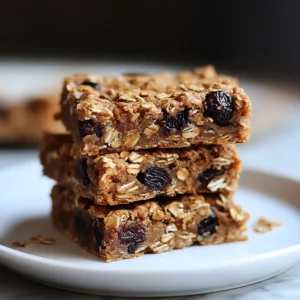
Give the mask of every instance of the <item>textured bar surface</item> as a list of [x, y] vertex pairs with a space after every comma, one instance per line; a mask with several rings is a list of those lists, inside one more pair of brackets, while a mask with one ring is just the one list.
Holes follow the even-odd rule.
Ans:
[[70, 190], [56, 185], [52, 191], [52, 198], [53, 202], [52, 215], [54, 225], [61, 231], [85, 248], [99, 257], [106, 262], [138, 257], [146, 253], [161, 253], [177, 248], [184, 248], [195, 244], [206, 245], [246, 240], [247, 238], [244, 234], [246, 222], [250, 215], [235, 205], [232, 201], [216, 194], [208, 196], [183, 196], [155, 201], [145, 201], [134, 204], [113, 207], [92, 205], [90, 201], [75, 194]]
[[78, 147], [73, 143], [71, 137], [67, 135], [45, 135], [41, 153], [41, 161], [44, 167], [44, 174], [55, 180], [61, 185], [69, 188], [83, 197], [91, 199], [96, 203], [102, 205], [114, 205], [149, 199], [159, 196], [174, 196], [178, 194], [207, 193], [221, 192], [226, 197], [233, 194], [237, 188], [237, 182], [241, 168], [241, 161], [234, 145], [211, 145], [178, 150], [173, 149], [124, 152], [95, 156], [97, 157], [84, 157], [80, 155]]
[[237, 80], [231, 77], [217, 74], [212, 66], [195, 69], [193, 72], [181, 72], [174, 76], [167, 73], [152, 75], [129, 74], [117, 77], [107, 77], [92, 75], [78, 75], [65, 79], [63, 89], [61, 101], [61, 118], [65, 125], [72, 133], [74, 140], [81, 149], [82, 154], [95, 155], [100, 153], [117, 152], [124, 150], [131, 150], [161, 148], [181, 148], [200, 144], [217, 144], [240, 143], [248, 141], [249, 137], [251, 110], [251, 104], [249, 99], [242, 89], [237, 86]]

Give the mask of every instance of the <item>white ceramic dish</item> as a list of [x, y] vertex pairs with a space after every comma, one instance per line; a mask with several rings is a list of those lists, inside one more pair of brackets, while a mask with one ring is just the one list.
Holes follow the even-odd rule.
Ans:
[[[49, 191], [54, 182], [41, 176], [41, 167], [37, 161], [32, 161], [25, 164], [4, 169], [0, 171], [1, 192], [0, 263], [38, 282], [68, 290], [96, 294], [131, 296], [166, 296], [185, 295], [218, 291], [246, 285], [266, 279], [286, 270], [300, 260], [300, 221], [299, 198], [299, 183], [289, 179], [248, 170], [244, 171], [236, 201], [252, 214], [248, 232], [250, 238], [249, 242], [244, 242], [202, 247], [192, 247], [158, 255], [146, 255], [140, 258], [105, 264], [83, 250], [52, 229], [49, 216], [50, 206]], [[31, 236], [39, 233], [57, 239], [56, 244], [51, 246], [34, 245], [27, 248], [13, 249], [12, 242], [29, 240]], [[253, 232], [254, 223], [260, 215], [272, 220], [282, 221], [283, 225], [266, 234], [258, 234]]]

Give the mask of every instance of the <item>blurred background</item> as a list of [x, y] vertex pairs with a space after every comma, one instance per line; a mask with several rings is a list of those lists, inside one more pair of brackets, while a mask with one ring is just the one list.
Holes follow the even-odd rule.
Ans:
[[279, 77], [284, 76], [291, 78], [298, 77], [300, 64], [298, 57], [300, 49], [299, 29], [300, 23], [299, 13], [300, 9], [300, 2], [293, 0], [240, 1], [236, 0], [220, 1], [178, 0], [100, 1], [81, 1], [77, 0], [53, 1], [40, 1], [36, 0], [26, 1], [13, 0], [1, 2], [0, 35], [0, 53], [2, 57], [60, 58], [108, 59], [149, 60], [153, 62], [188, 63], [195, 65], [210, 62], [223, 67]]
[[[181, 69], [189, 69], [206, 64], [214, 64], [219, 71], [240, 77], [242, 86], [252, 99], [254, 110], [252, 143], [242, 147], [243, 151], [253, 153], [251, 146], [266, 145], [265, 140], [274, 136], [275, 141], [288, 135], [280, 131], [287, 130], [294, 144], [298, 129], [288, 123], [298, 119], [299, 97], [298, 89], [300, 61], [299, 57], [300, 49], [300, 2], [295, 0], [240, 1], [236, 0], [222, 1], [170, 0], [160, 1], [155, 0], [125, 1], [82, 1], [76, 0], [54, 1], [24, 1], [13, 0], [1, 2], [0, 35], [0, 143], [5, 147], [0, 154], [6, 155], [2, 162], [8, 165], [7, 155], [14, 155], [23, 159], [28, 155], [37, 155], [28, 150], [20, 152], [16, 151], [16, 146], [36, 146], [39, 142], [41, 130], [51, 128], [55, 131], [63, 131], [61, 124], [53, 123], [52, 116], [54, 111], [59, 109], [57, 105], [62, 79], [69, 74], [89, 72], [116, 75], [122, 72], [155, 72], [163, 70], [175, 71]], [[254, 158], [248, 160], [259, 162], [260, 156]], [[266, 146], [266, 154], [270, 152], [270, 146]]]

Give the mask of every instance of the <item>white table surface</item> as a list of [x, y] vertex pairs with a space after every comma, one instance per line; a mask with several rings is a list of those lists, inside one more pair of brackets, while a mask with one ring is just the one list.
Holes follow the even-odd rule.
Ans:
[[[283, 126], [276, 128], [266, 136], [254, 137], [249, 144], [240, 146], [240, 153], [244, 161], [244, 166], [272, 172], [292, 177], [296, 179], [300, 180], [300, 164], [299, 160], [300, 148], [300, 100]], [[300, 299], [300, 264], [295, 266], [290, 270], [269, 280], [249, 286], [228, 291], [204, 295], [188, 297], [180, 297], [175, 299], [228, 299], [251, 300], [296, 299]], [[32, 282], [0, 266], [0, 299], [51, 299], [55, 298], [60, 299], [95, 299], [94, 296], [74, 294], [46, 287]], [[22, 161], [26, 161], [30, 159], [37, 159], [38, 152], [35, 150], [13, 151], [5, 149], [0, 151], [0, 168], [8, 167], [13, 164], [18, 164]], [[95, 297], [98, 299], [114, 299], [116, 298]], [[271, 110], [265, 113], [272, 113]]]

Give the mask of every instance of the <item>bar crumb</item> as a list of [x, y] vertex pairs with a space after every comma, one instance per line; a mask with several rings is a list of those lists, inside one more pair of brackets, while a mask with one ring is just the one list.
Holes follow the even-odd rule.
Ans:
[[12, 246], [15, 247], [19, 247], [24, 248], [29, 246], [29, 243], [25, 241], [21, 242], [20, 241], [16, 241], [12, 243]]
[[276, 221], [270, 221], [264, 218], [259, 218], [257, 221], [257, 222], [254, 227], [254, 231], [258, 233], [265, 233], [270, 231], [275, 227], [281, 226], [282, 224], [282, 222]]
[[42, 235], [38, 234], [31, 237], [31, 242], [35, 244], [46, 245], [52, 245], [57, 241], [53, 238], [51, 237], [47, 238], [49, 237], [45, 237]]
[[30, 238], [30, 242], [26, 241], [21, 241], [23, 242], [17, 241], [13, 242], [12, 245], [14, 247], [20, 247], [24, 248], [30, 246], [31, 244], [48, 245], [52, 245], [56, 243], [56, 240], [52, 237], [44, 237], [44, 236], [40, 234], [36, 234]]

